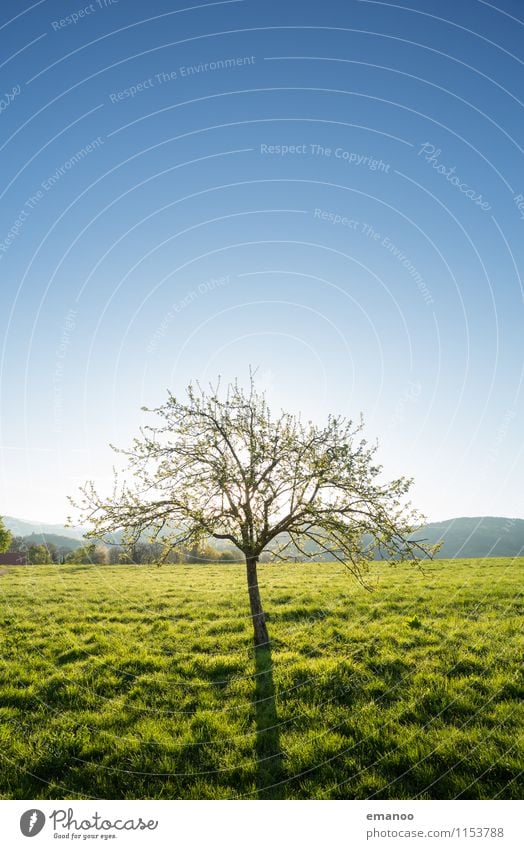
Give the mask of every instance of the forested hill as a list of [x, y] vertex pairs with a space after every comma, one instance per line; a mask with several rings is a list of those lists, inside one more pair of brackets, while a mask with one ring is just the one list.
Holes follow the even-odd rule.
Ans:
[[433, 544], [443, 539], [444, 542], [437, 556], [441, 558], [494, 557], [524, 556], [524, 520], [499, 517], [462, 517], [429, 524], [416, 534], [414, 538], [427, 540]]
[[[443, 540], [443, 544], [437, 556], [441, 558], [498, 557], [524, 556], [524, 519], [513, 519], [502, 517], [462, 517], [428, 524], [412, 536], [416, 539], [423, 539], [433, 543]], [[16, 536], [23, 536], [30, 544], [46, 542], [73, 549], [83, 544], [82, 529], [71, 529], [64, 526], [26, 521], [4, 516], [5, 525]]]

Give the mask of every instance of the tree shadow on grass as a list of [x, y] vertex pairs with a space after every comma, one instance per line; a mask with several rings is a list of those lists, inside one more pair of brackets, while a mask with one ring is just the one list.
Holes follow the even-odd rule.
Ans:
[[279, 737], [279, 721], [276, 707], [275, 692], [273, 677], [273, 666], [270, 646], [255, 648], [255, 708], [257, 733], [256, 742], [257, 773], [256, 778], [259, 799], [280, 799], [285, 798], [285, 792], [283, 760]]

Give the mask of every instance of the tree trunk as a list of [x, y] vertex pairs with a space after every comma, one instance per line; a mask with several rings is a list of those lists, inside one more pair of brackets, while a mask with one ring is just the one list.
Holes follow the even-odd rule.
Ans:
[[269, 639], [264, 612], [262, 606], [258, 584], [257, 569], [258, 558], [246, 556], [247, 578], [251, 612], [254, 631], [254, 640], [256, 649], [262, 646], [269, 647]]

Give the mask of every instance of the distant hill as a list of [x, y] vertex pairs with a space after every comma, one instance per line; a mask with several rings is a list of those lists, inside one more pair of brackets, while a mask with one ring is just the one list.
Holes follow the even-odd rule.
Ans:
[[[524, 520], [501, 517], [460, 517], [426, 525], [412, 535], [412, 539], [435, 544], [442, 541], [443, 543], [436, 557], [440, 559], [524, 556]], [[305, 542], [304, 550], [311, 554], [316, 550], [313, 543]], [[291, 558], [296, 554], [296, 559], [300, 560], [300, 553], [290, 546], [288, 553]], [[320, 560], [333, 560], [334, 556], [324, 555]], [[364, 537], [364, 542], [371, 542], [371, 538]], [[380, 560], [380, 552], [376, 557]]]
[[26, 535], [23, 538], [25, 542], [28, 546], [35, 545], [53, 545], [60, 549], [74, 550], [80, 547], [84, 544], [83, 540], [61, 535], [48, 533], [34, 534]]
[[431, 543], [445, 540], [437, 556], [439, 558], [498, 557], [524, 556], [524, 520], [499, 517], [461, 517], [427, 525], [414, 535], [415, 539], [424, 539]]
[[[443, 559], [464, 558], [524, 556], [524, 519], [512, 519], [504, 517], [462, 517], [428, 524], [413, 535], [413, 539], [423, 539], [432, 544], [444, 540], [437, 557]], [[85, 542], [83, 538], [84, 529], [27, 521], [5, 516], [4, 525], [16, 536], [23, 536], [29, 544], [38, 544], [46, 541], [60, 547], [76, 548]], [[212, 540], [213, 547], [222, 548], [219, 541]], [[114, 534], [115, 541], [119, 541], [119, 534]]]
[[47, 537], [50, 535], [56, 535], [70, 539], [83, 540], [84, 529], [80, 528], [69, 528], [62, 525], [45, 523], [17, 518], [9, 516], [3, 516], [4, 526], [15, 536], [20, 536], [25, 537], [34, 534], [42, 534]]

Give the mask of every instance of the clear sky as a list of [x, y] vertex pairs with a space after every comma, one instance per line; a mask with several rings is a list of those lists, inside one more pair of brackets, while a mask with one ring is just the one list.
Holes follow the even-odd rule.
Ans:
[[126, 446], [144, 419], [140, 406], [162, 403], [167, 387], [178, 393], [190, 379], [245, 378], [252, 363], [274, 407], [288, 407], [320, 421], [329, 411], [365, 417], [369, 438], [377, 438], [386, 473], [415, 476], [414, 502], [433, 520], [466, 514], [524, 516], [522, 434], [524, 195], [523, 147], [524, 9], [520, 0], [419, 0], [403, 5], [390, 2], [266, 0], [222, 2], [106, 0], [3, 0], [0, 10], [0, 144], [2, 168], [0, 215], [0, 513], [61, 523], [68, 512], [66, 496], [88, 477], [107, 485], [113, 459], [108, 443]]

